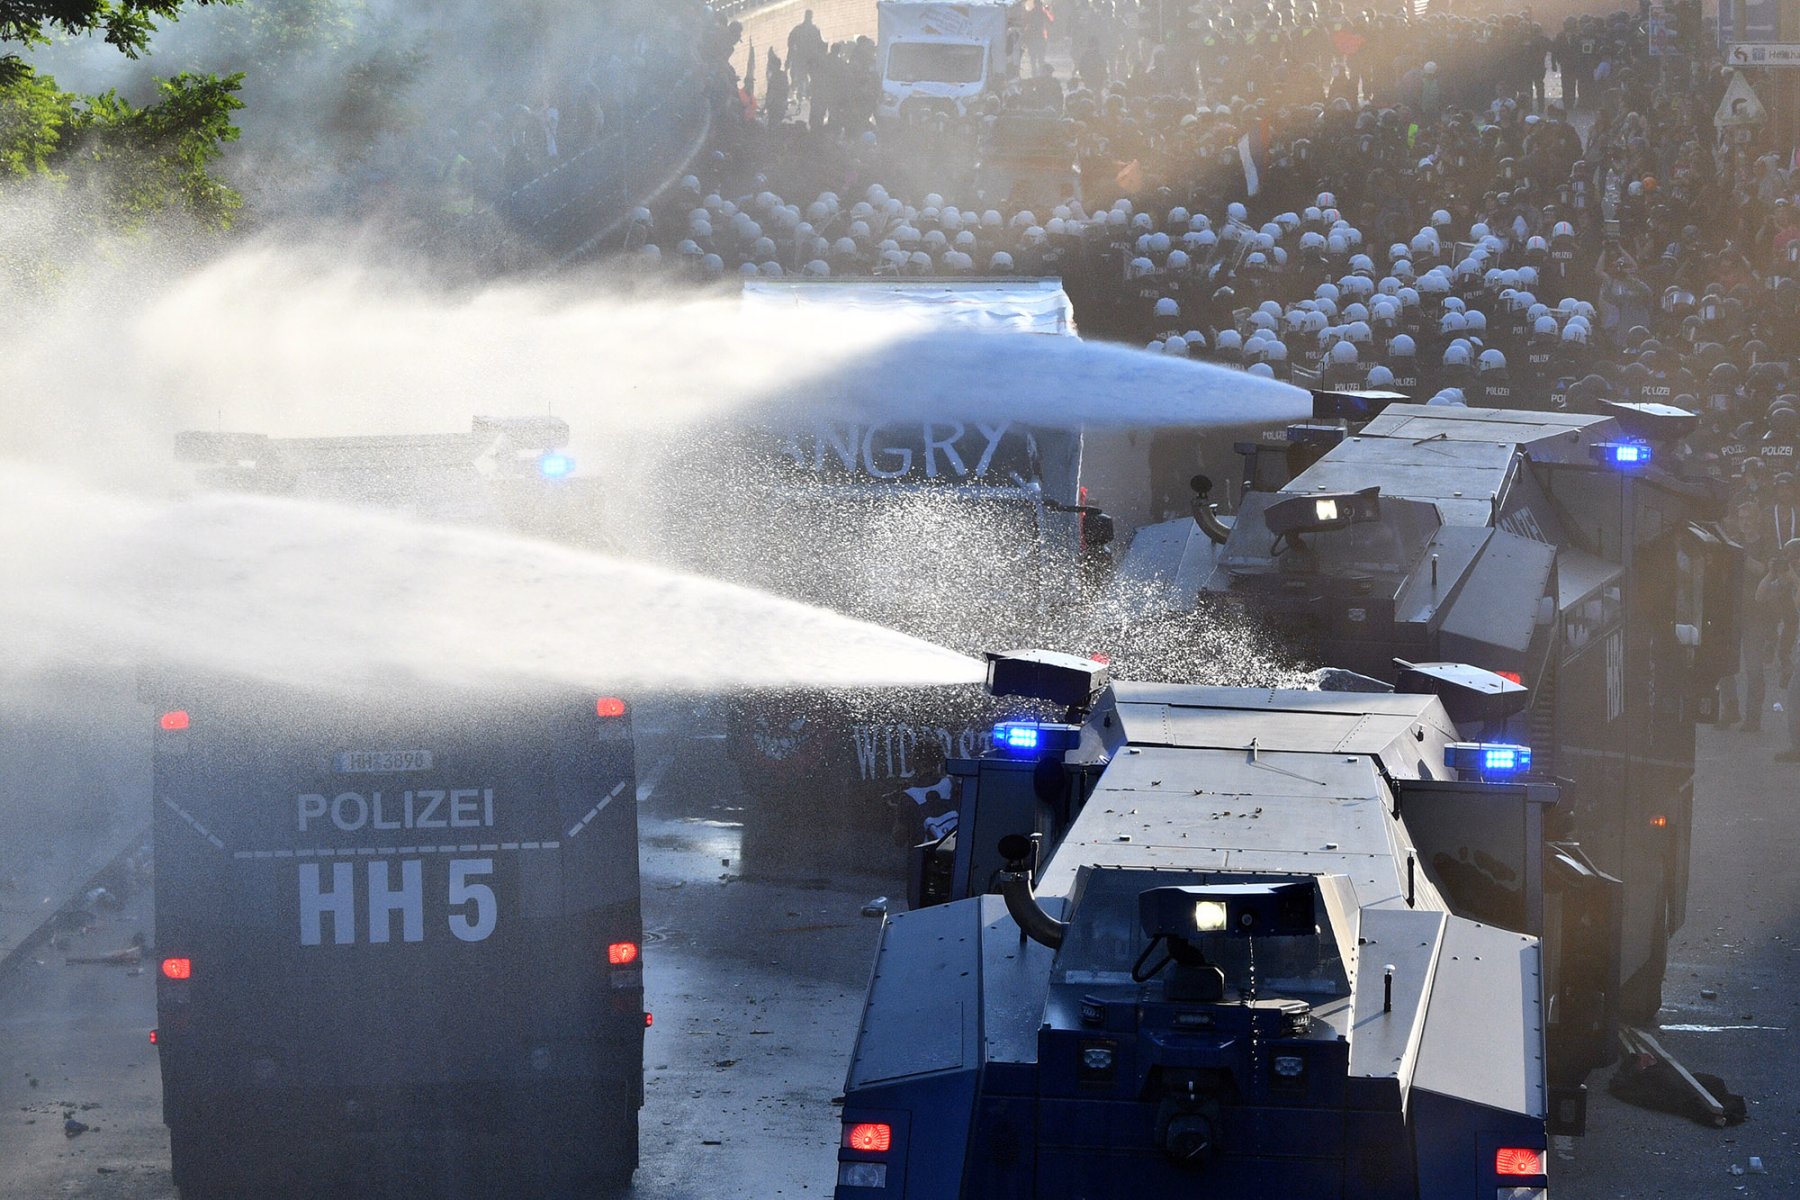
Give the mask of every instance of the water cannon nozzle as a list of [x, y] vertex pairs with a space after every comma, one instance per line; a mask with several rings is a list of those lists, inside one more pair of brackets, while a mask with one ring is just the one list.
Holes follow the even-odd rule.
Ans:
[[996, 697], [1015, 696], [1042, 700], [1064, 706], [1074, 713], [1085, 713], [1110, 680], [1107, 666], [1094, 660], [1060, 652], [1030, 649], [987, 653], [987, 690]]

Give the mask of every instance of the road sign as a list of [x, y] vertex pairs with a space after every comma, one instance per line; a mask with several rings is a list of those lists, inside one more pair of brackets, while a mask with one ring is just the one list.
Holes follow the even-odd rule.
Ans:
[[1733, 67], [1800, 67], [1800, 43], [1733, 43], [1726, 47], [1726, 62]]
[[1720, 129], [1749, 125], [1760, 125], [1766, 121], [1767, 113], [1762, 103], [1743, 75], [1734, 72], [1714, 117], [1714, 125]]

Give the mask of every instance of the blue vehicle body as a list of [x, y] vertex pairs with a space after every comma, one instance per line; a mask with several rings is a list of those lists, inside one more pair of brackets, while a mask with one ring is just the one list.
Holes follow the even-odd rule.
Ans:
[[[1435, 696], [1233, 689], [1114, 683], [1092, 705], [1077, 749], [1033, 760], [998, 756], [960, 763], [961, 816], [945, 902], [897, 915], [885, 924], [845, 1093], [837, 1199], [1028, 1197], [1055, 1200], [1191, 1195], [1230, 1200], [1283, 1197], [1524, 1199], [1545, 1195], [1546, 1101], [1539, 938], [1454, 914], [1427, 872], [1433, 816], [1449, 805], [1502, 815], [1495, 852], [1542, 876], [1531, 848], [1556, 789], [1533, 781], [1465, 782], [1442, 764], [1460, 734]], [[1279, 891], [1312, 906], [1296, 933], [1249, 937], [1199, 925], [1183, 942], [1189, 956], [1158, 972], [1144, 897], [1178, 887], [1203, 897]], [[1036, 837], [1049, 851], [1026, 871], [1053, 946], [1025, 933], [1016, 896], [990, 849], [1000, 833]], [[1219, 984], [1196, 987], [1197, 972], [1217, 972]]]

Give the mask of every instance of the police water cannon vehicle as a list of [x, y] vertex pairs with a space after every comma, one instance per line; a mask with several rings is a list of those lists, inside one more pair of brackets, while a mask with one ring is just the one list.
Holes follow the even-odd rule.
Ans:
[[885, 921], [844, 1095], [837, 1200], [910, 1197], [1379, 1197], [1543, 1200], [1548, 1184], [1540, 939], [1456, 912], [1426, 864], [1471, 809], [1493, 833], [1481, 849], [1533, 884], [1543, 869], [1538, 828], [1558, 789], [1528, 774], [1522, 746], [1471, 745], [1450, 717], [1445, 696], [1478, 712], [1496, 708], [1481, 672], [1420, 669], [1414, 692], [1360, 693], [1110, 682], [1096, 663], [1040, 654], [995, 658], [989, 689], [1012, 696], [1053, 678], [1037, 695], [1067, 719], [998, 727], [992, 753], [957, 763], [959, 828], [923, 855], [912, 908]]
[[[1192, 526], [1192, 542], [1219, 541], [1200, 595], [1251, 611], [1318, 661], [1393, 684], [1414, 660], [1456, 660], [1501, 674], [1531, 689], [1515, 734], [1534, 748], [1534, 769], [1566, 779], [1565, 801], [1548, 824], [1546, 955], [1552, 1072], [1558, 1131], [1581, 1128], [1583, 1076], [1613, 1059], [1618, 1024], [1648, 1022], [1659, 1005], [1669, 937], [1686, 916], [1696, 725], [1716, 719], [1717, 684], [1736, 668], [1740, 553], [1712, 522], [1718, 509], [1708, 488], [1662, 470], [1664, 446], [1692, 426], [1692, 414], [1662, 404], [1614, 405], [1606, 416], [1433, 406], [1316, 392], [1314, 417], [1287, 446], [1251, 445], [1248, 489], [1232, 523]], [[1457, 910], [1519, 930], [1533, 896], [1469, 845], [1451, 843], [1430, 867]]]
[[175, 435], [176, 460], [195, 465], [195, 482], [205, 488], [402, 509], [422, 518], [492, 525], [579, 544], [596, 540], [602, 506], [599, 478], [583, 474], [567, 448], [572, 431], [561, 418], [474, 416], [467, 432], [315, 437], [278, 437], [243, 431], [182, 431]]
[[[151, 734], [158, 1053], [173, 1182], [185, 1200], [327, 1195], [558, 1196], [607, 1193], [627, 1184], [637, 1165], [646, 1012], [636, 805], [614, 801], [636, 788], [633, 725], [625, 698], [536, 688], [390, 682], [345, 692], [151, 661], [140, 665], [139, 697], [159, 711]], [[560, 419], [475, 418], [468, 433], [301, 438], [209, 431], [177, 434], [176, 453], [204, 487], [404, 509], [418, 516], [554, 532], [585, 503]]]

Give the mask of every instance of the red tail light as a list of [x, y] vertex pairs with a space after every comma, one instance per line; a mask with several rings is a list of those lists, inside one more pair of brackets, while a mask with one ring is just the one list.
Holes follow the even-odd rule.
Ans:
[[868, 1153], [886, 1153], [890, 1150], [892, 1142], [891, 1126], [886, 1123], [858, 1123], [848, 1127], [845, 1134], [845, 1146], [850, 1149]]
[[653, 1014], [647, 1011], [643, 1013], [645, 1027], [648, 1028], [653, 1026]]
[[1520, 672], [1502, 670], [1495, 672], [1501, 677], [1513, 683], [1522, 685], [1522, 676]]
[[177, 731], [189, 729], [190, 720], [188, 712], [184, 710], [172, 710], [162, 714], [159, 720], [159, 727], [165, 731]]
[[626, 965], [636, 962], [639, 958], [640, 952], [639, 947], [636, 943], [628, 942], [611, 943], [608, 948], [608, 962], [612, 965]]
[[1650, 823], [1654, 828], [1666, 828], [1668, 825], [1668, 820], [1666, 816], [1659, 815], [1651, 818]]
[[1505, 1177], [1518, 1177], [1541, 1176], [1545, 1174], [1542, 1150], [1512, 1147], [1497, 1149], [1495, 1170], [1498, 1175]]
[[596, 714], [602, 718], [616, 718], [624, 716], [627, 710], [625, 702], [621, 699], [616, 697], [602, 697], [596, 700]]
[[162, 960], [161, 969], [163, 975], [172, 980], [187, 980], [191, 978], [191, 959], [183, 957], [173, 957]]
[[156, 1029], [152, 1029], [149, 1033], [149, 1040], [150, 1044], [154, 1045], [158, 1044], [158, 1035], [159, 1031]]

